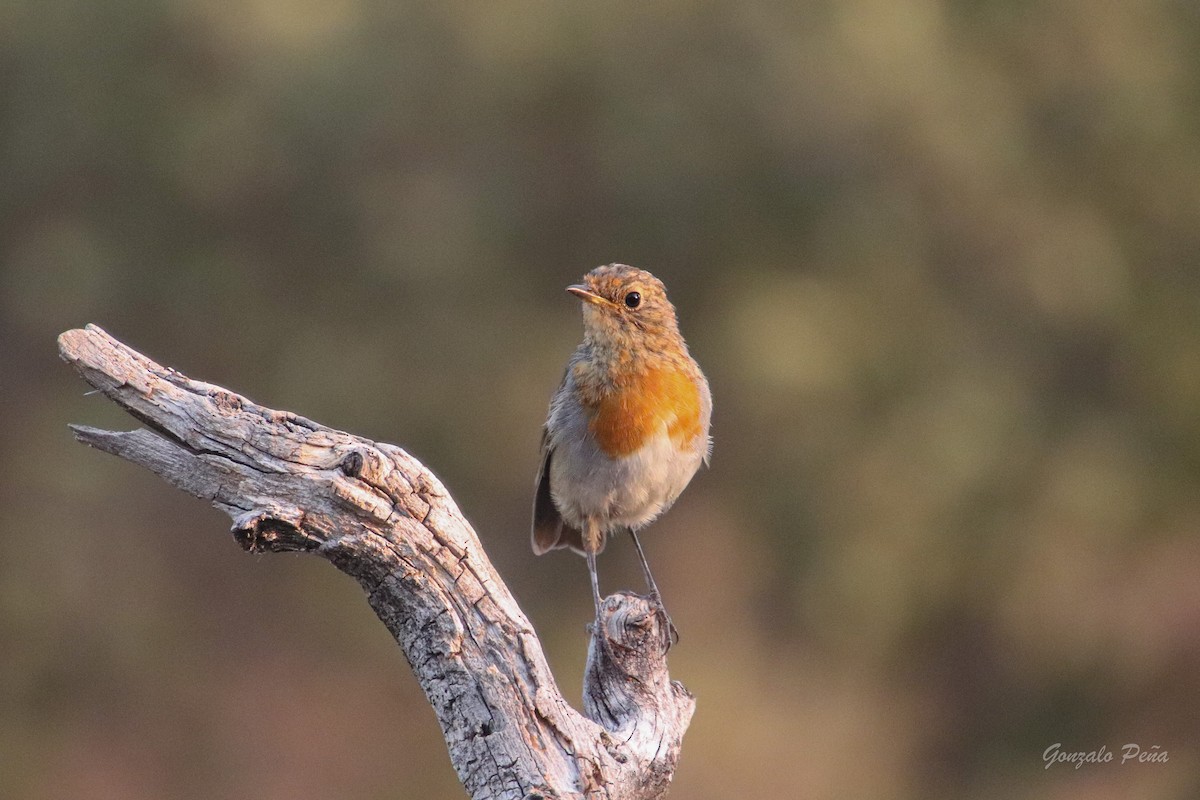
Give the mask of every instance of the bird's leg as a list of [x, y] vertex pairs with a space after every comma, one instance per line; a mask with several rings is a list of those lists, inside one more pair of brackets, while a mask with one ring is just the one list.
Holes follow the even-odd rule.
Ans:
[[589, 570], [593, 595], [597, 618], [600, 616], [601, 600], [598, 585], [598, 581], [596, 563], [596, 556], [595, 552], [588, 550], [586, 554], [587, 565]]
[[651, 598], [657, 603], [661, 605], [661, 595], [652, 575], [642, 547], [635, 531], [630, 527], [629, 532], [638, 554], [644, 574], [647, 583], [651, 593]]
[[639, 539], [633, 528], [628, 528], [629, 532], [639, 557], [646, 581], [650, 590], [650, 596], [655, 603], [665, 622], [669, 633], [669, 646], [679, 641], [679, 633], [665, 607], [661, 595], [653, 577]]
[[597, 619], [600, 619], [601, 599], [598, 584], [598, 579], [596, 563], [596, 555], [600, 547], [600, 532], [597, 524], [591, 520], [587, 520], [582, 534], [582, 542], [589, 572]]

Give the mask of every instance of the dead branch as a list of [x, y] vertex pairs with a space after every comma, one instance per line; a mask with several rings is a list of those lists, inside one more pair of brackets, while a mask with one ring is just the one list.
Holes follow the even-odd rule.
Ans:
[[694, 698], [667, 674], [665, 639], [653, 607], [641, 596], [623, 592], [607, 598], [592, 631], [585, 677], [583, 715], [570, 708], [553, 680], [535, 632], [485, 554], [477, 537], [438, 478], [402, 449], [334, 430], [291, 413], [264, 408], [223, 388], [194, 381], [143, 356], [92, 325], [59, 336], [60, 354], [92, 385], [148, 427], [123, 433], [72, 425], [77, 440], [148, 468], [176, 487], [218, 507], [233, 517], [233, 537], [250, 552], [304, 551], [320, 555], [360, 583], [373, 609], [401, 646], [439, 720], [452, 761], [465, 788], [474, 800], [577, 797], [640, 800], [664, 796], [674, 772], [682, 739], [694, 709]]

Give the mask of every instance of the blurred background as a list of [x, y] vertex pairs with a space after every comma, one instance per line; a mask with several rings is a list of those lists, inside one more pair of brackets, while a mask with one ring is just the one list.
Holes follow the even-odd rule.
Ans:
[[[562, 289], [596, 264], [623, 260], [663, 277], [715, 396], [713, 463], [643, 540], [683, 640], [671, 655], [672, 674], [699, 696], [671, 798], [1197, 798], [1200, 785], [1200, 6], [1186, 0], [1132, 2], [956, 0], [602, 3], [337, 0], [7, 0], [0, 8], [0, 796], [7, 798], [461, 798], [435, 719], [400, 653], [354, 583], [317, 558], [246, 556], [227, 534], [229, 519], [138, 468], [73, 443], [66, 423], [136, 427], [56, 358], [56, 334], [93, 321], [165, 365], [338, 428], [406, 447], [446, 481], [540, 633], [565, 694], [578, 698], [591, 605], [583, 560], [561, 553], [538, 559], [528, 549], [529, 508], [545, 406], [581, 333], [578, 305]], [[642, 588], [633, 548], [622, 540], [600, 560], [603, 589]], [[1042, 753], [1057, 742], [1065, 752], [1109, 750], [1114, 763], [1046, 768]], [[1168, 751], [1167, 764], [1119, 763], [1125, 743]]]

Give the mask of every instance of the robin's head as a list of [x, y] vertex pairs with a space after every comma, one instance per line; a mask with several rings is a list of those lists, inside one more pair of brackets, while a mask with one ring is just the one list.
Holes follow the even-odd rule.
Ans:
[[567, 291], [582, 299], [585, 331], [589, 339], [601, 338], [621, 343], [631, 339], [660, 338], [672, 339], [679, 336], [675, 309], [667, 298], [664, 284], [649, 272], [622, 264], [610, 264], [595, 268], [585, 275], [583, 283], [567, 287]]

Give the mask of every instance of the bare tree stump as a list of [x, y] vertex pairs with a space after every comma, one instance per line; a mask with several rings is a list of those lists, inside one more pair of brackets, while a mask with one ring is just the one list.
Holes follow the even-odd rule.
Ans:
[[624, 592], [608, 597], [592, 630], [585, 676], [583, 715], [570, 708], [553, 680], [536, 634], [485, 554], [476, 535], [438, 479], [402, 449], [334, 430], [293, 414], [264, 408], [223, 388], [194, 381], [143, 356], [92, 325], [59, 336], [60, 354], [91, 384], [150, 428], [122, 433], [72, 425], [77, 440], [146, 467], [177, 487], [230, 514], [234, 538], [250, 552], [304, 551], [319, 554], [359, 582], [374, 610], [401, 646], [439, 720], [454, 767], [472, 799], [603, 798], [610, 800], [646, 800], [666, 794], [696, 702], [682, 685], [669, 679], [666, 660], [667, 639], [652, 605], [642, 596]]

